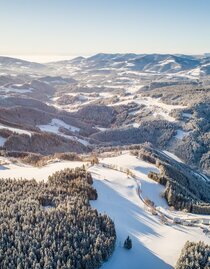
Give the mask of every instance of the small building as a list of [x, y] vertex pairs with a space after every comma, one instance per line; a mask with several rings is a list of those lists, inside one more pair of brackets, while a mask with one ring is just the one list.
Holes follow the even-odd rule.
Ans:
[[202, 224], [207, 225], [209, 225], [209, 221], [210, 223], [209, 219], [202, 219]]
[[209, 230], [206, 228], [204, 228], [203, 231], [203, 233], [208, 234], [209, 234]]
[[189, 222], [185, 220], [184, 219], [182, 224], [185, 226], [189, 226]]
[[190, 222], [192, 225], [197, 224], [199, 223], [199, 219], [191, 219]]
[[182, 222], [182, 220], [180, 218], [176, 217], [173, 219], [173, 223], [177, 224], [181, 224]]

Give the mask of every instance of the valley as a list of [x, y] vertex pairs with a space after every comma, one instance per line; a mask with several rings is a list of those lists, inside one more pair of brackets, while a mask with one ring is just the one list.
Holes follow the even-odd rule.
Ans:
[[[35, 153], [50, 154], [57, 151], [62, 152], [67, 143], [71, 143], [74, 152], [87, 152], [99, 145], [107, 146], [150, 142], [159, 147], [174, 153], [190, 165], [203, 171], [208, 174], [209, 165], [208, 154], [209, 120], [209, 105], [208, 72], [194, 72], [193, 68], [201, 68], [208, 66], [208, 58], [180, 55], [157, 55], [115, 54], [99, 54], [94, 56], [86, 58], [79, 57], [72, 60], [43, 64], [38, 64], [10, 58], [1, 58], [0, 94], [1, 114], [0, 118], [1, 130], [6, 129], [11, 131], [0, 134], [2, 147], [12, 150], [17, 150], [13, 143], [14, 139], [20, 141], [24, 141], [25, 146], [21, 151], [33, 151], [33, 147], [28, 144], [33, 144], [24, 134], [29, 135], [32, 141], [37, 137], [42, 137], [42, 151], [38, 149], [34, 150]], [[46, 141], [45, 136], [46, 132], [51, 141], [56, 140], [56, 146], [50, 151], [45, 145]], [[159, 141], [154, 140], [155, 135], [148, 135], [147, 127], [155, 134], [157, 126], [161, 126], [157, 134]], [[189, 73], [196, 75], [189, 77]], [[121, 141], [115, 137], [122, 137]], [[122, 138], [129, 136], [129, 140]], [[159, 131], [164, 130], [164, 135]], [[204, 138], [204, 143], [199, 142]]]
[[[158, 269], [167, 269], [175, 267], [182, 248], [187, 241], [210, 243], [210, 177], [210, 96], [209, 71], [210, 61], [208, 56], [175, 55], [163, 54], [99, 54], [89, 57], [80, 57], [70, 60], [46, 63], [35, 63], [7, 57], [0, 57], [0, 173], [2, 198], [8, 199], [9, 209], [16, 213], [12, 223], [19, 225], [17, 219], [22, 219], [23, 226], [18, 226], [19, 231], [27, 225], [25, 233], [29, 243], [34, 223], [38, 223], [38, 218], [42, 218], [46, 234], [41, 235], [37, 233], [33, 244], [38, 246], [39, 253], [34, 260], [44, 268], [49, 263], [54, 268], [63, 268], [68, 263], [69, 268], [91, 269], [100, 267], [104, 269], [125, 268], [138, 269], [143, 262], [143, 269], [152, 269], [155, 264]], [[43, 250], [41, 244], [35, 242], [41, 236], [49, 238], [49, 232], [54, 239], [60, 236], [62, 241], [56, 240], [47, 256], [50, 261], [43, 261]], [[61, 260], [57, 255], [61, 243], [62, 255], [77, 252], [80, 258], [80, 265], [76, 263], [75, 257]], [[66, 219], [73, 221], [74, 225], [68, 227], [76, 237], [70, 236], [71, 245], [66, 244]], [[131, 237], [133, 246], [129, 251], [123, 245], [127, 236]], [[62, 237], [58, 227], [57, 216], [62, 216], [62, 233]], [[8, 222], [10, 217], [7, 213], [7, 208], [3, 202], [2, 209]], [[13, 200], [11, 191], [13, 187], [20, 202]], [[27, 255], [23, 255], [25, 264], [35, 269], [27, 259]], [[34, 214], [38, 216], [32, 224], [30, 218]], [[28, 213], [27, 218], [22, 217], [27, 207]], [[86, 247], [90, 239], [94, 247]], [[16, 216], [19, 206], [21, 210], [20, 217]], [[52, 230], [51, 219], [55, 225], [56, 229]], [[12, 264], [12, 261], [4, 260], [5, 264]], [[81, 226], [80, 219], [84, 220], [85, 224]], [[34, 252], [29, 247], [26, 253]], [[25, 194], [18, 188], [27, 190]], [[81, 234], [86, 240], [80, 240]], [[14, 249], [13, 256], [18, 256]], [[94, 223], [90, 222], [93, 215]], [[26, 195], [31, 198], [25, 200]], [[5, 248], [6, 253], [11, 250]], [[66, 251], [65, 244], [69, 247]], [[35, 191], [30, 188], [31, 184]]]

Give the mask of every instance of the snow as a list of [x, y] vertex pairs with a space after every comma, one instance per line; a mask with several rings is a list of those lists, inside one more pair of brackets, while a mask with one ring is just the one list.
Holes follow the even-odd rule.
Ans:
[[188, 72], [187, 73], [187, 74], [195, 77], [199, 77], [200, 75], [204, 73], [201, 69], [202, 68], [199, 67], [195, 68], [191, 70]]
[[114, 104], [110, 104], [110, 106], [126, 105], [129, 103], [133, 102], [139, 105], [144, 105], [152, 112], [155, 117], [159, 115], [160, 116], [164, 118], [166, 120], [172, 122], [176, 121], [177, 120], [173, 117], [169, 115], [172, 110], [178, 109], [182, 109], [186, 108], [186, 106], [180, 105], [172, 105], [164, 103], [159, 99], [161, 98], [143, 97], [140, 95], [139, 95], [135, 98], [132, 97], [134, 96], [129, 96], [129, 97]]
[[127, 67], [131, 67], [136, 66], [132, 63], [127, 63]]
[[[82, 106], [89, 105], [94, 102], [103, 98], [110, 98], [115, 96], [118, 94], [114, 90], [115, 89], [122, 89], [122, 91], [130, 95], [122, 96], [118, 95], [120, 101], [113, 103], [109, 103], [108, 106], [112, 106], [127, 105], [132, 102], [140, 106], [142, 112], [142, 105], [146, 106], [143, 109], [147, 110], [147, 112], [151, 112], [155, 117], [162, 118], [170, 122], [175, 122], [176, 118], [171, 115], [171, 111], [178, 109], [186, 109], [188, 106], [167, 104], [162, 101], [161, 98], [146, 97], [138, 93], [138, 92], [144, 85], [139, 78], [137, 79], [131, 79], [130, 77], [126, 77], [126, 72], [123, 72], [124, 76], [116, 78], [118, 80], [121, 78], [126, 79], [130, 79], [128, 84], [121, 82], [121, 84], [117, 84], [117, 82], [110, 79], [104, 80], [100, 82], [91, 80], [93, 83], [92, 87], [97, 87], [101, 86], [101, 90], [99, 94], [96, 90], [96, 96], [88, 96], [87, 101], [80, 103], [76, 103], [69, 105], [59, 105], [55, 103], [53, 104], [56, 108], [63, 109], [70, 112], [74, 112], [81, 108]], [[141, 110], [139, 109], [134, 112], [128, 113], [135, 115]], [[75, 95], [78, 93], [68, 93], [71, 95]], [[108, 89], [113, 89], [112, 91], [107, 92]], [[53, 101], [56, 102], [56, 98], [54, 98]], [[104, 90], [103, 87], [109, 88]], [[91, 79], [88, 77], [88, 82]], [[90, 93], [93, 95], [94, 92]], [[84, 97], [85, 93], [82, 94]]]
[[[182, 248], [187, 240], [194, 241], [202, 240], [209, 244], [210, 239], [202, 233], [202, 229], [177, 225], [169, 226], [160, 223], [157, 217], [150, 214], [145, 208], [143, 203], [139, 198], [136, 190], [137, 184], [134, 179], [126, 177], [127, 175], [118, 171], [102, 167], [100, 165], [89, 168], [94, 178], [94, 186], [97, 190], [98, 194], [98, 200], [90, 202], [92, 206], [100, 211], [108, 214], [115, 222], [117, 237], [116, 249], [113, 255], [102, 267], [102, 269], [113, 269], [117, 268], [124, 269], [130, 268], [139, 269], [142, 264], [144, 269], [158, 268], [159, 269], [172, 268], [175, 264], [180, 254]], [[166, 203], [164, 199], [160, 197], [160, 192], [164, 189], [160, 185], [149, 179], [147, 175], [150, 170], [158, 172], [157, 167], [140, 160], [133, 156], [126, 153], [120, 156], [110, 158], [105, 158], [101, 160], [102, 163], [111, 164], [123, 167], [128, 168], [135, 173], [141, 183], [142, 193], [153, 201], [163, 209], [168, 212]], [[129, 252], [122, 247], [124, 241], [128, 235], [132, 238], [133, 243], [133, 247]]]
[[[9, 163], [9, 164], [3, 166], [4, 168], [5, 169], [0, 171], [0, 178], [21, 178], [30, 180], [31, 179], [35, 179], [38, 181], [44, 180], [45, 181], [47, 180], [49, 175], [53, 174], [55, 172], [66, 168], [70, 168], [81, 167], [81, 166], [86, 163], [75, 161], [76, 162], [64, 161], [60, 161], [62, 162], [50, 163], [50, 164], [40, 168], [31, 166], [30, 165], [16, 164]], [[4, 159], [0, 158], [0, 161]]]
[[160, 116], [164, 118], [166, 120], [170, 122], [173, 122], [177, 120], [173, 117], [172, 117], [167, 113], [163, 111], [155, 111], [153, 114], [154, 117], [156, 117]]
[[0, 147], [3, 147], [5, 142], [6, 142], [6, 139], [0, 136]]
[[75, 140], [79, 142], [85, 146], [89, 146], [90, 144], [87, 140], [75, 137], [74, 138]]
[[183, 163], [183, 161], [174, 154], [165, 150], [163, 152], [168, 156], [177, 161]]
[[80, 130], [81, 129], [74, 126], [67, 124], [61, 120], [57, 119], [52, 119], [52, 120], [49, 124], [45, 125], [40, 125], [36, 126], [39, 127], [41, 131], [53, 133], [61, 136], [71, 140], [77, 141], [81, 143], [86, 146], [90, 144], [89, 143], [87, 140], [81, 139], [75, 136], [67, 135], [58, 130], [61, 128], [64, 128], [69, 130], [70, 131], [75, 132], [79, 132]]
[[210, 178], [204, 174], [200, 172], [201, 173], [193, 172], [196, 176], [203, 180], [203, 181], [208, 182], [210, 181]]
[[9, 130], [13, 132], [15, 132], [19, 134], [25, 134], [31, 136], [31, 132], [17, 128], [13, 127], [11, 127], [0, 124], [0, 129], [5, 129]]
[[203, 178], [205, 178], [206, 181], [210, 181], [209, 177], [206, 175], [202, 173], [200, 173]]
[[[124, 269], [130, 268], [135, 269], [139, 269], [140, 265], [143, 264], [145, 269], [149, 269], [154, 268], [154, 263], [157, 268], [170, 268], [166, 263], [148, 249], [141, 240], [144, 236], [148, 236], [151, 234], [158, 236], [152, 226], [157, 225], [155, 219], [147, 215], [139, 205], [139, 200], [135, 188], [135, 183], [133, 180], [129, 179], [122, 173], [105, 168], [93, 167], [95, 168], [91, 168], [92, 174], [95, 180], [94, 185], [99, 195], [97, 200], [90, 203], [95, 208], [96, 208], [101, 212], [105, 212], [114, 220], [117, 234], [116, 248], [113, 255], [101, 268], [104, 269], [113, 269], [117, 268]], [[133, 247], [129, 252], [122, 247], [124, 241], [129, 234], [132, 239]]]
[[106, 88], [110, 88], [113, 89], [111, 88], [116, 89], [124, 89], [125, 86], [123, 85], [108, 85], [104, 84], [103, 86]]
[[190, 113], [182, 113], [183, 117], [190, 118], [192, 118], [192, 114]]
[[135, 128], [139, 128], [140, 126], [141, 125], [137, 123], [133, 123], [133, 127]]
[[0, 87], [0, 90], [4, 91], [5, 93], [14, 92], [12, 93], [17, 93], [21, 94], [22, 92], [22, 94], [27, 93], [29, 93], [33, 91], [33, 88], [29, 88], [25, 89], [21, 88], [17, 89], [19, 88], [12, 88]]
[[129, 87], [128, 88], [126, 92], [129, 93], [133, 94], [140, 90], [143, 86], [144, 88], [144, 85], [134, 85], [136, 84], [133, 85]]
[[64, 128], [69, 130], [73, 132], [79, 132], [80, 130], [80, 128], [75, 127], [71, 125], [67, 124], [63, 121], [58, 119], [52, 119], [52, 120], [49, 124], [45, 125], [39, 125], [38, 127], [43, 131], [50, 132], [58, 134], [59, 132], [59, 128], [63, 127]]
[[159, 61], [159, 66], [163, 67], [167, 65], [172, 64], [172, 68], [175, 69], [181, 69], [181, 65], [177, 63], [174, 59], [168, 59], [164, 60], [160, 62]]
[[140, 109], [137, 109], [133, 110], [127, 113], [130, 115], [137, 115], [140, 111]]
[[159, 65], [162, 66], [172, 63], [175, 63], [174, 59], [167, 59], [165, 60], [160, 62]]
[[113, 94], [108, 92], [102, 92], [101, 91], [100, 96], [105, 98], [109, 98], [113, 96]]
[[[167, 74], [167, 77], [170, 78], [175, 78], [177, 77], [180, 78], [178, 77], [183, 78], [187, 78], [191, 80], [197, 80], [200, 75], [198, 71], [196, 71], [193, 73], [194, 70], [192, 68], [192, 70], [187, 72], [185, 71], [181, 71], [177, 73], [171, 74]], [[202, 71], [201, 72], [202, 74]], [[191, 74], [192, 73], [194, 74]]]
[[[66, 95], [73, 97], [77, 97], [78, 101], [83, 102], [87, 100], [88, 100], [88, 97], [84, 95], [86, 94], [71, 93], [67, 93]], [[56, 100], [59, 98], [60, 98], [59, 96]]]
[[159, 207], [158, 209], [162, 210], [160, 211], [167, 214], [173, 217], [174, 218], [178, 218], [186, 220], [196, 220], [196, 219], [200, 221], [201, 220], [206, 219], [210, 221], [210, 217], [209, 215], [205, 215], [201, 214], [197, 215], [192, 213], [188, 213], [181, 211], [171, 211], [170, 209], [164, 208]]
[[97, 129], [101, 131], [105, 131], [109, 129], [109, 128], [102, 127], [96, 126]]
[[141, 185], [142, 193], [144, 198], [150, 198], [157, 206], [161, 205], [162, 206], [167, 207], [167, 203], [166, 203], [165, 199], [161, 198], [160, 195], [164, 190], [164, 187], [152, 180], [147, 177], [147, 174], [151, 171], [158, 173], [159, 173], [159, 170], [153, 165], [136, 158], [136, 157], [129, 154], [129, 153], [125, 152], [125, 154], [123, 154], [117, 157], [106, 158], [102, 160], [102, 163], [109, 164], [113, 164], [119, 167], [123, 167], [123, 168], [132, 170], [135, 174], [141, 181]]
[[178, 129], [177, 132], [178, 133], [174, 136], [178, 139], [182, 139], [186, 136], [189, 135], [189, 132], [186, 132], [180, 129]]
[[77, 109], [79, 109], [83, 106], [88, 105], [95, 101], [95, 100], [100, 99], [100, 97], [92, 98], [88, 97], [90, 98], [87, 98], [87, 101], [83, 102], [77, 102], [77, 104], [71, 105], [73, 104], [67, 105], [59, 105], [55, 103], [52, 105], [58, 109], [65, 110], [69, 112], [74, 112], [79, 110]]
[[160, 98], [156, 98], [148, 97], [144, 99], [144, 104], [149, 105], [153, 105], [164, 109], [169, 112], [175, 109], [179, 109], [186, 108], [186, 106], [180, 105], [172, 105], [161, 102], [161, 99]]
[[[150, 171], [159, 172], [159, 170], [153, 165], [145, 162], [139, 159], [125, 151], [121, 156], [99, 158], [101, 163], [89, 168], [94, 180], [94, 187], [97, 189], [98, 197], [97, 201], [91, 201], [92, 207], [96, 208], [99, 212], [108, 214], [112, 218], [115, 223], [117, 238], [116, 247], [112, 256], [107, 262], [103, 264], [102, 269], [128, 269], [126, 268], [137, 269], [141, 268], [148, 269], [156, 268], [161, 269], [168, 269], [174, 266], [180, 254], [182, 248], [187, 240], [194, 241], [202, 240], [210, 245], [210, 239], [204, 234], [200, 228], [183, 226], [179, 225], [167, 226], [161, 223], [157, 217], [152, 215], [145, 207], [144, 203], [139, 197], [137, 190], [138, 186], [141, 186], [141, 193], [143, 197], [151, 199], [162, 211], [178, 216], [189, 218], [196, 215], [180, 212], [170, 212], [164, 199], [160, 195], [164, 187], [148, 178], [147, 175]], [[47, 180], [48, 176], [57, 171], [66, 168], [73, 168], [82, 166], [85, 162], [77, 162], [63, 161], [49, 164], [41, 168], [16, 163], [6, 162], [4, 158], [0, 157], [0, 162], [5, 163], [0, 169], [0, 178], [23, 178], [41, 180]], [[129, 177], [124, 173], [103, 166], [106, 165], [113, 165], [117, 168], [129, 169], [136, 175], [136, 179]], [[128, 235], [132, 238], [133, 246], [132, 250], [124, 250], [123, 243]]]

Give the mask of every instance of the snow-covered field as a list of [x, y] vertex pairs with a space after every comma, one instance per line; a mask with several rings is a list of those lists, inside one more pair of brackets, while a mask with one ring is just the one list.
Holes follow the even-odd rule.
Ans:
[[21, 129], [17, 128], [4, 125], [0, 124], [0, 129], [5, 129], [9, 130], [13, 132], [15, 132], [19, 134], [25, 134], [31, 136], [31, 132]]
[[[21, 178], [31, 180], [31, 179], [35, 179], [38, 181], [44, 180], [45, 182], [48, 178], [48, 176], [59, 170], [61, 170], [67, 168], [71, 168], [80, 167], [84, 164], [86, 163], [82, 162], [74, 161], [71, 162], [67, 161], [63, 161], [52, 163], [49, 164], [43, 167], [39, 168], [28, 165], [20, 164], [21, 163], [14, 164], [3, 158], [0, 158], [0, 173], [0, 178], [14, 178], [19, 179]], [[5, 163], [4, 162], [8, 164], [2, 165], [1, 164], [1, 163]]]
[[52, 121], [48, 124], [44, 125], [40, 125], [36, 126], [39, 127], [41, 131], [52, 133], [56, 134], [71, 140], [77, 141], [81, 143], [86, 146], [89, 145], [89, 142], [83, 139], [80, 139], [75, 136], [67, 135], [60, 131], [60, 128], [63, 128], [68, 130], [72, 132], [77, 132], [77, 134], [80, 130], [81, 129], [74, 126], [67, 124], [61, 120], [57, 119], [52, 119]]
[[38, 125], [38, 126], [42, 131], [51, 132], [57, 134], [59, 133], [59, 128], [64, 128], [70, 131], [75, 132], [79, 132], [80, 130], [81, 129], [74, 126], [70, 126], [72, 125], [67, 124], [61, 120], [57, 119], [52, 119], [52, 120], [49, 124], [45, 125]]
[[[171, 105], [163, 103], [160, 99], [161, 98], [142, 97], [143, 96], [139, 95], [134, 98], [132, 95], [127, 98], [123, 98], [125, 99], [120, 101], [114, 104], [110, 104], [110, 106], [126, 105], [129, 103], [133, 102], [139, 105], [145, 105], [147, 109], [148, 109], [153, 113], [154, 117], [160, 116], [164, 118], [166, 120], [172, 122], [176, 121], [176, 119], [170, 115], [171, 111], [177, 109], [183, 109], [187, 107], [180, 105]], [[143, 86], [141, 85], [138, 87], [140, 88]]]
[[[128, 178], [126, 174], [99, 166], [89, 168], [94, 178], [94, 185], [98, 192], [98, 200], [91, 202], [92, 206], [96, 208], [101, 212], [107, 213], [115, 222], [117, 234], [117, 240], [116, 249], [110, 260], [101, 267], [104, 269], [114, 269], [116, 268], [125, 269], [129, 268], [136, 269], [142, 268], [147, 269], [159, 268], [157, 269], [171, 268], [174, 266], [180, 254], [181, 249], [187, 240], [194, 241], [203, 240], [210, 244], [210, 239], [204, 235], [201, 229], [177, 225], [167, 226], [159, 222], [158, 218], [150, 214], [145, 208], [137, 193], [137, 186], [135, 180]], [[128, 168], [137, 175], [140, 181], [142, 190], [142, 195], [150, 199], [166, 211], [167, 208], [166, 201], [159, 196], [163, 190], [162, 186], [149, 179], [147, 176], [148, 172], [152, 170], [158, 172], [157, 168], [126, 153], [120, 156], [111, 158], [105, 158], [100, 162]], [[129, 252], [122, 247], [124, 241], [128, 235], [132, 238], [133, 243], [133, 247]]]

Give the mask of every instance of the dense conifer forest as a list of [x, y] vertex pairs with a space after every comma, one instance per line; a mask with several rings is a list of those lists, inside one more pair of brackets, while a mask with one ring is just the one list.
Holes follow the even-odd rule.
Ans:
[[182, 163], [176, 161], [162, 154], [161, 152], [150, 147], [142, 147], [141, 151], [135, 153], [142, 159], [154, 164], [160, 169], [160, 173], [151, 172], [148, 174], [149, 178], [150, 178], [165, 186], [165, 190], [163, 194], [167, 201], [169, 206], [173, 206], [177, 210], [182, 210], [184, 209], [190, 212], [197, 214], [210, 214], [210, 192], [209, 194], [210, 184], [208, 179], [207, 181], [207, 176], [205, 177], [199, 174], [195, 171], [186, 165]]
[[114, 249], [116, 237], [114, 223], [108, 216], [99, 214], [98, 212], [90, 207], [89, 200], [93, 199], [97, 199], [97, 192], [92, 186], [92, 175], [82, 168], [66, 169], [50, 176], [47, 182], [40, 182], [24, 180], [0, 179], [0, 268], [10, 269], [14, 268], [23, 269], [33, 268], [38, 269], [44, 268], [49, 269], [65, 269], [69, 268], [74, 269], [89, 269], [98, 268], [112, 253]]
[[178, 269], [209, 269], [210, 267], [210, 246], [207, 245], [203, 242], [193, 243], [195, 242], [189, 242], [188, 240], [183, 248], [179, 259], [177, 263], [175, 268]]

